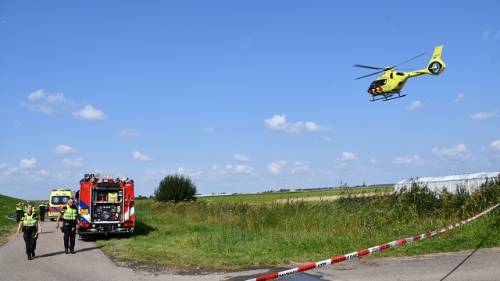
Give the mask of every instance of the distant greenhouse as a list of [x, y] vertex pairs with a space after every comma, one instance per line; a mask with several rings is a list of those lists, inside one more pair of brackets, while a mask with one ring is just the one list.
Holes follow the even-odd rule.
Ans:
[[435, 191], [440, 191], [446, 188], [450, 193], [455, 193], [458, 187], [461, 186], [465, 187], [465, 189], [471, 192], [479, 187], [484, 183], [489, 180], [500, 180], [500, 172], [484, 172], [480, 173], [476, 173], [456, 175], [445, 176], [439, 177], [427, 177], [412, 179], [406, 179], [399, 182], [395, 184], [395, 191], [397, 192], [404, 188], [409, 189], [414, 181], [421, 186], [427, 186], [430, 190]]

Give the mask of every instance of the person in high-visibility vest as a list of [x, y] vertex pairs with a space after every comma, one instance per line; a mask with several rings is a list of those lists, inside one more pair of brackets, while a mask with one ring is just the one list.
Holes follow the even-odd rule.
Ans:
[[29, 261], [35, 258], [36, 241], [39, 233], [42, 231], [40, 223], [38, 219], [37, 214], [34, 210], [32, 205], [28, 204], [26, 211], [18, 227], [16, 235], [18, 237], [22, 227], [24, 242], [25, 240], [26, 252]]
[[39, 209], [40, 221], [44, 221], [45, 215], [47, 209], [46, 208], [46, 204], [43, 202], [39, 204]]
[[79, 217], [78, 210], [72, 198], [68, 199], [68, 200], [66, 205], [62, 207], [60, 214], [57, 219], [56, 228], [59, 228], [59, 222], [62, 218], [63, 222], [63, 228], [62, 228], [64, 235], [64, 245], [66, 254], [70, 253], [73, 254], [75, 253], [75, 244], [76, 230], [78, 226]]
[[22, 202], [18, 202], [16, 205], [16, 221], [19, 223], [21, 220], [24, 214], [23, 208], [22, 205], [23, 203]]

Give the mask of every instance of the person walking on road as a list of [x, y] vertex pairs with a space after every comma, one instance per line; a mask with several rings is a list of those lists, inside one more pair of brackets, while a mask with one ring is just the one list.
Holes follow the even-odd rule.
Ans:
[[37, 216], [36, 212], [34, 212], [32, 204], [28, 204], [26, 212], [22, 218], [22, 220], [19, 224], [16, 234], [18, 237], [22, 227], [23, 236], [26, 246], [26, 253], [29, 261], [36, 257], [35, 256], [36, 242], [38, 235], [41, 231], [41, 226]]
[[21, 207], [22, 205], [23, 215], [23, 217], [25, 213], [26, 213], [28, 205], [29, 205], [29, 203], [27, 200], [26, 203], [22, 202]]
[[39, 209], [40, 221], [44, 221], [46, 210], [47, 212], [46, 204], [45, 202], [41, 202], [39, 205]]
[[64, 241], [65, 253], [68, 254], [68, 253], [75, 254], [74, 246], [75, 248], [75, 239], [77, 226], [79, 219], [78, 211], [73, 199], [69, 198], [66, 205], [62, 207], [60, 214], [57, 219], [56, 228], [57, 230], [59, 227], [59, 222], [62, 218], [63, 224]]
[[23, 208], [23, 204], [22, 202], [18, 202], [16, 205], [16, 221], [19, 223], [21, 220], [24, 214]]

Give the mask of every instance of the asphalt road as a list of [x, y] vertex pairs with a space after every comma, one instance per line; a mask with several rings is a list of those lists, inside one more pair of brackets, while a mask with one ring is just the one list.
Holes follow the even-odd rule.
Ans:
[[[73, 255], [65, 255], [63, 249], [62, 233], [55, 229], [54, 223], [45, 222], [42, 226], [44, 232], [39, 236], [36, 254], [38, 255], [36, 259], [28, 261], [24, 251], [24, 242], [22, 237], [12, 237], [8, 243], [0, 247], [0, 280], [11, 281], [27, 281], [31, 280], [42, 281], [73, 280], [71, 281], [108, 280], [112, 281], [139, 280], [149, 281], [166, 280], [180, 281], [189, 280], [229, 280], [233, 281], [242, 280], [267, 272], [267, 270], [256, 270], [228, 273], [215, 273], [196, 275], [183, 275], [166, 272], [150, 272], [118, 266], [101, 252], [94, 242], [86, 242], [78, 240], [76, 247], [77, 253]], [[351, 281], [360, 280], [406, 280], [411, 281], [439, 280], [458, 264], [470, 251], [456, 253], [432, 255], [404, 258], [369, 258], [314, 270], [307, 274], [296, 275], [283, 280], [295, 281], [334, 280]], [[446, 280], [465, 281], [500, 281], [500, 248], [480, 250], [466, 262], [452, 275]]]

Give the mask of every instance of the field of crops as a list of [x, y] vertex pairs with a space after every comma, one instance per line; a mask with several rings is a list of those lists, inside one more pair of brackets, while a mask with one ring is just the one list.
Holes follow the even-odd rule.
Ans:
[[[333, 197], [341, 196], [349, 194], [353, 194], [360, 195], [372, 193], [385, 193], [393, 191], [393, 186], [382, 186], [362, 188], [333, 189], [309, 191], [281, 192], [270, 192], [255, 194], [241, 194], [233, 195], [213, 196], [199, 197], [200, 201], [227, 203], [247, 203], [249, 204], [254, 203], [277, 202], [284, 202], [288, 200], [296, 201], [298, 199], [303, 199], [307, 201], [315, 201], [328, 200]], [[306, 200], [309, 198], [313, 198], [315, 200]]]
[[[197, 268], [222, 270], [285, 265], [294, 262], [303, 262], [325, 258], [442, 227], [480, 211], [500, 199], [500, 183], [494, 183], [473, 194], [463, 193], [434, 195], [427, 190], [418, 188], [407, 193], [365, 197], [347, 194], [334, 201], [302, 201], [290, 200], [278, 203], [273, 201], [281, 198], [252, 198], [251, 203], [241, 202], [243, 196], [207, 198], [188, 203], [161, 203], [150, 200], [136, 200], [136, 211], [138, 223], [137, 234], [129, 239], [114, 239], [98, 241], [104, 251], [119, 260], [151, 263], [182, 268]], [[489, 234], [482, 247], [500, 247], [499, 211], [483, 219], [435, 238], [422, 241], [410, 246], [388, 251], [383, 255], [409, 255], [474, 248], [484, 238]], [[265, 203], [256, 205], [256, 201]]]

